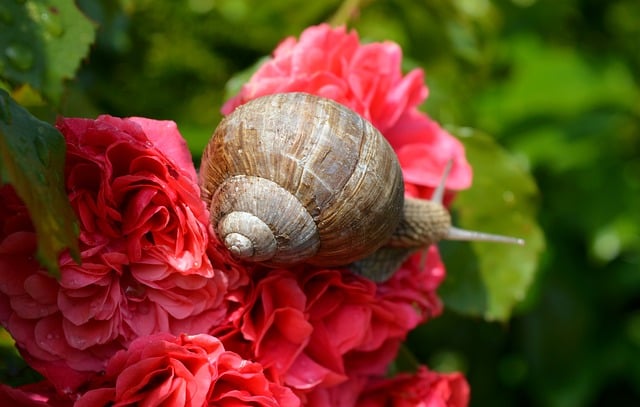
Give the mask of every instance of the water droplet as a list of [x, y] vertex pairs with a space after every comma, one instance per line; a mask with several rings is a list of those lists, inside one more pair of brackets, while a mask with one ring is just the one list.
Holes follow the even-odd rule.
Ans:
[[147, 148], [151, 148], [153, 147], [153, 143], [151, 141], [147, 141], [146, 140], [145, 145]]
[[4, 24], [5, 25], [11, 25], [13, 22], [13, 15], [12, 15], [10, 10], [5, 6], [7, 5], [0, 5], [0, 22]]
[[79, 349], [84, 349], [87, 342], [86, 340], [80, 337], [75, 337], [73, 343], [74, 347], [78, 348]]
[[38, 157], [41, 163], [46, 167], [50, 166], [51, 158], [51, 152], [47, 145], [42, 137], [35, 137], [34, 142], [34, 146]]
[[49, 7], [40, 11], [39, 17], [41, 24], [45, 29], [47, 33], [54, 37], [60, 37], [64, 32], [64, 27], [63, 25], [57, 9], [53, 7]]
[[48, 6], [39, 2], [32, 2], [34, 1], [28, 3], [26, 7], [32, 20], [45, 29], [45, 34], [55, 37], [60, 37], [64, 32], [64, 26], [63, 24], [57, 8], [53, 6]]
[[21, 44], [12, 44], [5, 49], [5, 54], [10, 64], [20, 70], [25, 71], [29, 69], [33, 66], [34, 60], [34, 55], [32, 51], [26, 46]]
[[193, 267], [195, 268], [199, 268], [200, 266], [200, 262], [196, 261], [193, 263]]
[[48, 185], [49, 183], [44, 172], [40, 171], [37, 171], [36, 174], [37, 179], [40, 184], [44, 186]]
[[510, 204], [514, 203], [515, 198], [515, 194], [511, 191], [504, 191], [502, 195], [504, 202]]

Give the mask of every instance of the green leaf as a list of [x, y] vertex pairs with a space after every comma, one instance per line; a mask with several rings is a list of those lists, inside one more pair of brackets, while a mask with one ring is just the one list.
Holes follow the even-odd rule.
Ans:
[[38, 239], [38, 260], [55, 276], [59, 276], [58, 259], [59, 253], [68, 248], [75, 259], [79, 259], [77, 242], [78, 230], [75, 217], [64, 189], [64, 174], [65, 142], [61, 134], [48, 123], [40, 121], [12, 100], [6, 92], [0, 88], [0, 180], [2, 184], [11, 183], [28, 208]]
[[465, 145], [468, 160], [474, 169], [474, 183], [471, 189], [459, 193], [453, 206], [456, 226], [467, 229], [519, 237], [526, 240], [526, 244], [522, 246], [482, 242], [463, 243], [459, 242], [442, 242], [440, 246], [444, 261], [447, 266], [447, 278], [441, 287], [440, 293], [447, 307], [465, 314], [481, 316], [488, 320], [507, 320], [516, 304], [524, 299], [537, 269], [539, 257], [544, 247], [543, 234], [535, 219], [538, 192], [533, 178], [520, 168], [516, 160], [500, 147], [489, 137], [471, 129], [464, 128], [453, 131]]
[[65, 0], [31, 0], [29, 1], [7, 1], [0, 3], [0, 76], [18, 84], [29, 84], [55, 103], [59, 102], [63, 89], [64, 80], [73, 76], [81, 61], [88, 53], [90, 44], [94, 42], [95, 26], [76, 7], [73, 1]]

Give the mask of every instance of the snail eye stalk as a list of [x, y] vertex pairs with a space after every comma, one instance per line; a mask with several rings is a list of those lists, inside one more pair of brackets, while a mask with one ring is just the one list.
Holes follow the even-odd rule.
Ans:
[[[525, 243], [524, 239], [507, 236], [493, 234], [476, 231], [465, 230], [452, 226], [451, 225], [443, 239], [446, 240], [471, 241], [482, 241], [520, 245], [524, 245]], [[453, 160], [448, 160], [441, 180], [434, 192], [431, 201], [442, 205], [445, 189], [446, 180], [452, 168]]]

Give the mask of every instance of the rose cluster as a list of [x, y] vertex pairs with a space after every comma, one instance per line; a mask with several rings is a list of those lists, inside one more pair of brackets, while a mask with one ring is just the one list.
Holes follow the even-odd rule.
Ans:
[[[0, 187], [0, 323], [12, 335], [23, 358], [45, 378], [42, 382], [16, 388], [0, 385], [0, 404], [24, 406], [72, 406], [145, 405], [180, 406], [466, 406], [470, 391], [462, 374], [440, 374], [419, 366], [417, 372], [386, 379], [385, 372], [410, 330], [440, 313], [443, 307], [435, 292], [445, 274], [436, 246], [407, 260], [388, 282], [376, 284], [345, 269], [312, 268], [304, 266], [270, 269], [236, 263], [222, 248], [210, 226], [208, 212], [200, 197], [197, 174], [185, 142], [172, 121], [102, 116], [94, 120], [61, 117], [56, 124], [67, 143], [65, 175], [66, 190], [80, 226], [81, 263], [76, 263], [67, 253], [60, 255], [60, 279], [51, 278], [35, 259], [36, 235], [25, 207], [10, 186]], [[223, 114], [256, 97], [272, 93], [301, 91], [335, 99], [365, 117], [387, 138], [399, 157], [408, 194], [428, 198], [441, 178], [447, 161], [454, 161], [447, 182], [447, 200], [453, 199], [455, 191], [469, 186], [472, 174], [460, 143], [417, 108], [428, 96], [421, 69], [402, 75], [400, 47], [392, 42], [362, 44], [356, 33], [319, 24], [304, 31], [298, 39], [285, 39], [236, 96], [223, 105]]]

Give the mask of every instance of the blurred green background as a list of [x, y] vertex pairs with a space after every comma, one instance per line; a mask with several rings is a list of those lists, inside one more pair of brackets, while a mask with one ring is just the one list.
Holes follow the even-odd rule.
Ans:
[[[172, 1], [128, 0], [80, 0], [77, 5], [98, 25], [96, 41], [74, 80], [70, 82], [56, 109], [25, 88], [17, 93], [19, 102], [50, 123], [57, 115], [92, 117], [102, 113], [176, 120], [196, 159], [220, 117], [219, 109], [234, 84], [227, 81], [270, 53], [285, 36], [298, 35], [305, 27], [335, 18], [337, 10], [348, 11], [349, 23], [365, 41], [394, 40], [403, 47], [406, 69], [423, 66], [431, 95], [422, 108], [442, 124], [476, 128], [491, 135], [534, 175], [541, 194], [538, 219], [548, 239], [532, 288], [507, 322], [491, 322], [450, 311], [411, 333], [407, 349], [422, 362], [441, 370], [463, 370], [472, 384], [472, 406], [640, 406], [640, 2], [636, 0], [432, 0], [324, 1], [196, 0]], [[452, 244], [441, 244], [445, 264], [455, 249]], [[22, 367], [8, 359], [3, 367], [14, 375]], [[349, 6], [359, 5], [355, 12], [349, 14]]]

